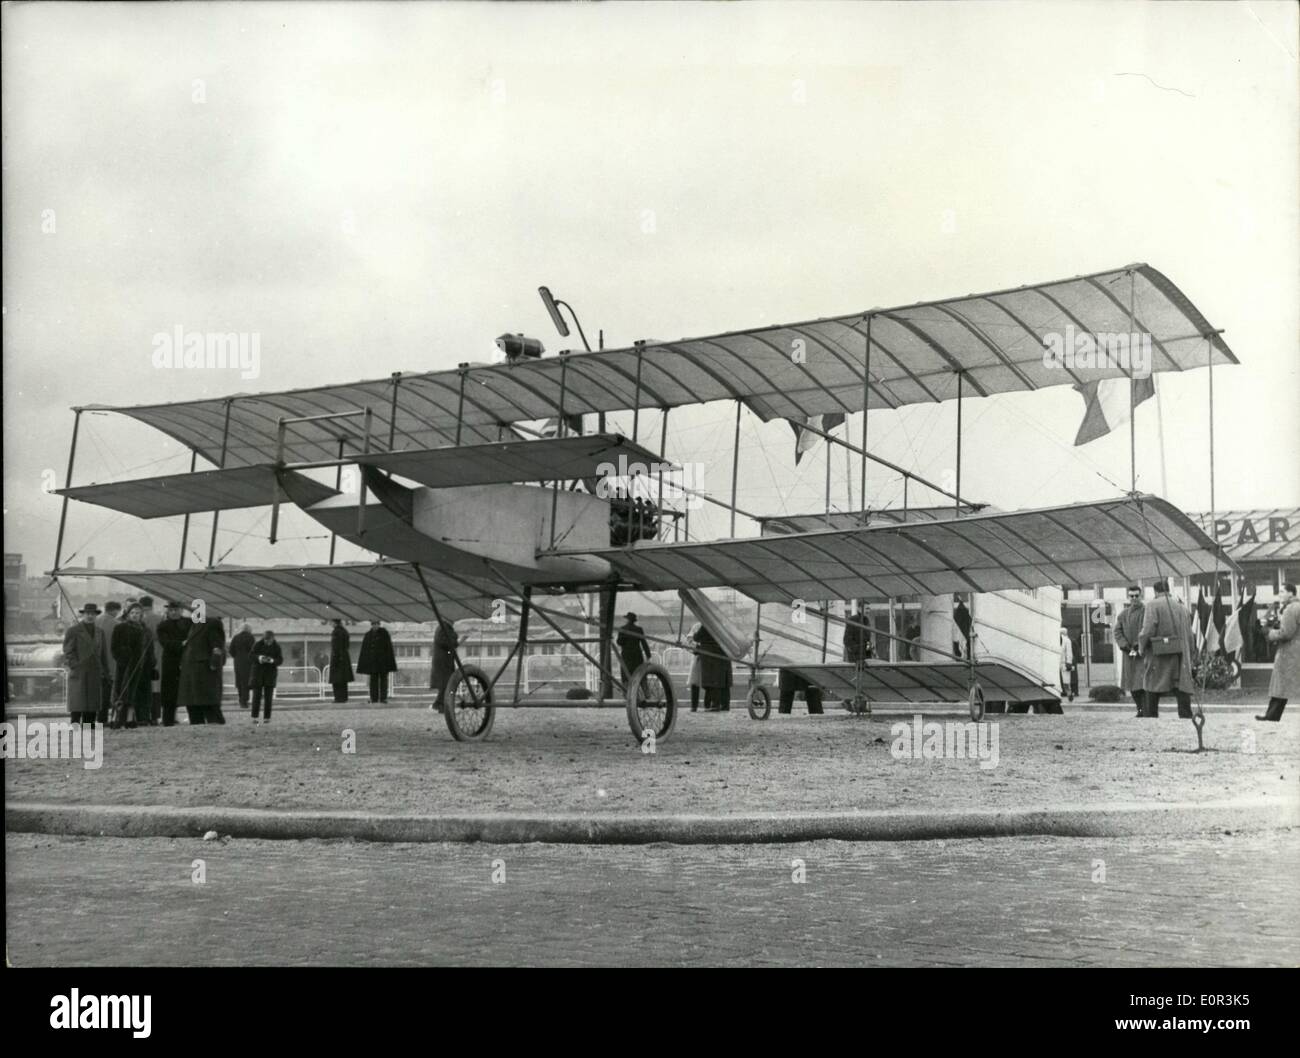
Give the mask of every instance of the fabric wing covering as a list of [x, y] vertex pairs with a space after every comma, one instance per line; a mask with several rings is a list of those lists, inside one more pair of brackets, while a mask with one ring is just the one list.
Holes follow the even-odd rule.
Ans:
[[[654, 407], [667, 408], [725, 399], [740, 399], [765, 420], [860, 411], [864, 405], [867, 317], [871, 318], [869, 407], [886, 408], [955, 398], [960, 370], [966, 396], [974, 397], [1127, 376], [1123, 367], [1079, 369], [1045, 365], [1043, 340], [1052, 335], [1150, 334], [1152, 371], [1182, 371], [1237, 359], [1197, 309], [1163, 274], [1147, 265], [1137, 264], [1074, 278], [899, 307], [627, 348], [547, 357], [305, 389], [204, 400], [106, 409], [146, 422], [224, 467], [275, 461], [278, 419], [371, 409], [373, 416], [371, 451], [380, 446], [394, 451], [501, 441], [509, 424], [556, 417], [562, 400], [565, 415]], [[340, 440], [353, 454], [364, 450], [362, 416], [286, 425], [285, 460], [293, 463], [337, 458]]]
[[[190, 570], [123, 571], [92, 569], [65, 569], [59, 574], [64, 577], [107, 577], [130, 584], [161, 598], [183, 600], [188, 606], [193, 600], [202, 599], [210, 615], [226, 617], [343, 618], [347, 620], [432, 621], [433, 613], [414, 565], [407, 563], [346, 563], [326, 566], [230, 567]], [[501, 597], [500, 583], [425, 569], [423, 575], [444, 619], [453, 620], [490, 617], [492, 599]]]
[[[866, 663], [859, 675], [855, 666], [842, 664], [784, 666], [785, 670], [822, 688], [826, 692], [848, 700], [858, 694], [871, 702], [908, 703], [965, 702], [969, 693], [970, 665], [962, 662], [903, 662], [899, 663]], [[1029, 702], [1058, 699], [1059, 695], [1034, 682], [1031, 678], [1004, 664], [988, 662], [976, 662], [975, 673], [987, 699], [992, 701]]]
[[[912, 522], [948, 520], [959, 516], [953, 504], [940, 507], [883, 508], [854, 511], [833, 511], [825, 513], [769, 516], [758, 519], [765, 534], [785, 534], [816, 531], [824, 529], [843, 529], [882, 524], [903, 524]], [[967, 516], [987, 507], [987, 505], [964, 504], [960, 515]]]
[[620, 461], [626, 466], [642, 465], [644, 474], [660, 460], [654, 453], [618, 435], [595, 434], [590, 435], [364, 455], [356, 457], [358, 462], [386, 470], [433, 488], [440, 488], [497, 483], [596, 478], [603, 463], [613, 466], [607, 473], [620, 474]]
[[1122, 584], [1236, 568], [1216, 548], [1208, 536], [1184, 514], [1160, 498], [1145, 496], [1025, 511], [979, 514], [952, 520], [683, 544], [651, 544], [591, 552], [610, 562], [626, 582], [641, 590], [729, 586], [760, 602], [850, 599], [881, 601], [902, 596], [1102, 584]]
[[[277, 496], [285, 503], [290, 497], [278, 483], [273, 466], [263, 465], [88, 485], [55, 490], [57, 494], [145, 519], [213, 511], [238, 509], [271, 504]], [[296, 495], [304, 498], [304, 506], [337, 495], [338, 491], [297, 472], [284, 471], [293, 477]]]

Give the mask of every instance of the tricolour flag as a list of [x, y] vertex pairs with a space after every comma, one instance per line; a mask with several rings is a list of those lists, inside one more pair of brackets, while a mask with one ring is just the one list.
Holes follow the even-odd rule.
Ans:
[[1145, 378], [1130, 380], [1122, 378], [1104, 379], [1092, 382], [1075, 384], [1074, 389], [1082, 394], [1085, 404], [1085, 412], [1074, 442], [1075, 447], [1084, 445], [1105, 435], [1129, 419], [1132, 411], [1139, 404], [1153, 396], [1155, 392], [1154, 375]]
[[[823, 439], [817, 434], [804, 430], [802, 424], [792, 419], [788, 419], [796, 437], [795, 463], [797, 466], [803, 455]], [[827, 433], [831, 432], [845, 421], [845, 416], [842, 412], [833, 414], [817, 415], [807, 417], [806, 424]]]

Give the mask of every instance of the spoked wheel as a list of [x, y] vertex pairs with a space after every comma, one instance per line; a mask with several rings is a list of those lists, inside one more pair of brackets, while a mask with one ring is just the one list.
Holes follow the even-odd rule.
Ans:
[[492, 693], [489, 679], [484, 671], [476, 666], [468, 665], [453, 674], [448, 683], [444, 701], [443, 711], [449, 731], [457, 742], [486, 739], [492, 728], [495, 716], [495, 708], [492, 704]]
[[771, 696], [767, 688], [757, 684], [750, 687], [748, 698], [748, 712], [751, 719], [762, 721], [769, 718], [771, 706]]
[[971, 718], [976, 722], [982, 721], [985, 714], [985, 702], [984, 693], [978, 682], [973, 682], [969, 691], [968, 699]]
[[676, 702], [670, 674], [662, 665], [648, 662], [638, 668], [629, 682], [627, 690], [627, 711], [630, 729], [638, 742], [645, 742], [647, 732], [652, 732], [656, 741], [666, 738], [673, 728], [676, 716]]

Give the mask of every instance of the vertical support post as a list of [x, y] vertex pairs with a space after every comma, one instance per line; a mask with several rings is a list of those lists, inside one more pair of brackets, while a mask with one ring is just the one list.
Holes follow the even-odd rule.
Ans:
[[[1130, 402], [1130, 453], [1131, 475], [1131, 492], [1136, 493], [1136, 398], [1134, 380], [1130, 366], [1129, 388]], [[1135, 310], [1134, 306], [1135, 298], [1135, 274], [1131, 269], [1129, 273], [1130, 283], [1128, 321], [1129, 339], [1130, 347], [1136, 336], [1134, 329]]]
[[[180, 553], [178, 563], [178, 571], [184, 568], [190, 521], [190, 514], [186, 513], [183, 518], [182, 538], [180, 548]], [[196, 448], [192, 453], [189, 471], [192, 475], [195, 471], [198, 452]]]
[[659, 526], [661, 532], [663, 527], [664, 495], [664, 469], [666, 458], [666, 444], [669, 408], [663, 407], [662, 412], [661, 435], [659, 449], [659, 470], [656, 502], [660, 516]]
[[[824, 443], [826, 462], [825, 484], [824, 491], [824, 508], [826, 525], [829, 529], [831, 524], [830, 515], [831, 507], [830, 496], [831, 474], [831, 462], [833, 451], [833, 445], [828, 437]], [[831, 608], [834, 600], [823, 600], [823, 629], [821, 649], [821, 660], [824, 664], [827, 659]]]
[[1215, 482], [1214, 433], [1214, 397], [1213, 374], [1213, 336], [1207, 336], [1208, 384], [1209, 408], [1209, 475], [1210, 497], [1210, 515], [1211, 535], [1215, 538], [1216, 546], [1216, 582], [1217, 580], [1217, 538], [1214, 534], [1217, 517], [1216, 506]]
[[861, 509], [866, 510], [866, 498], [865, 491], [867, 456], [868, 424], [868, 415], [870, 391], [869, 383], [871, 359], [871, 330], [872, 318], [869, 313], [866, 317], [866, 344], [863, 383], [863, 414], [861, 436], [861, 446], [862, 450], [860, 476]]
[[600, 639], [598, 656], [601, 679], [599, 700], [604, 701], [613, 696], [612, 662], [612, 647], [615, 604], [618, 590], [614, 587], [603, 587], [599, 594], [599, 605]]
[[752, 672], [751, 683], [756, 685], [758, 681], [758, 675], [761, 628], [761, 612], [762, 602], [756, 600], [756, 613], [752, 653]]
[[891, 597], [888, 603], [889, 641], [889, 661], [895, 664], [898, 660], [898, 630], [896, 604], [895, 599]]
[[468, 363], [458, 364], [459, 376], [459, 390], [457, 412], [457, 421], [455, 439], [455, 445], [460, 446], [463, 429], [463, 415]]
[[639, 418], [641, 397], [641, 384], [642, 366], [644, 351], [644, 340], [639, 340], [635, 343], [636, 353], [636, 363], [633, 424], [632, 429], [632, 440], [635, 444], [638, 439]]
[[736, 406], [736, 417], [734, 433], [731, 491], [730, 529], [729, 536], [734, 539], [736, 530], [736, 511], [738, 476], [738, 461], [742, 403], [737, 399]]
[[[565, 402], [567, 386], [567, 370], [568, 360], [566, 355], [562, 353], [560, 357], [561, 363], [561, 371], [560, 392], [558, 404], [558, 415], [556, 429], [556, 438], [563, 438], [565, 434]], [[556, 540], [556, 523], [558, 512], [558, 497], [561, 485], [559, 478], [552, 481], [552, 495], [549, 536], [551, 549], [554, 549]]]
[[908, 496], [910, 476], [904, 473], [903, 478], [903, 512], [905, 521], [908, 511], [909, 496]]
[[[219, 469], [224, 469], [225, 461], [227, 456], [232, 402], [228, 399], [225, 403], [225, 408]], [[213, 567], [220, 511], [214, 511], [211, 531], [208, 561], [208, 568]], [[270, 542], [274, 543], [275, 526], [279, 507], [279, 483], [277, 478], [273, 486], [275, 503], [273, 509], [272, 538]], [[281, 449], [283, 445], [283, 428], [281, 434]], [[278, 458], [282, 463], [282, 454]]]
[[[606, 433], [606, 413], [602, 410], [598, 415], [598, 432], [602, 433]], [[598, 331], [598, 349], [602, 352], [604, 348], [603, 333], [603, 328]]]
[[[280, 487], [278, 475], [278, 469], [284, 465], [284, 447], [286, 426], [285, 417], [280, 417], [278, 421], [275, 472], [272, 488], [273, 493], [272, 516], [269, 537], [270, 544], [274, 545], [277, 541], [280, 501]], [[209, 559], [209, 568], [213, 563], [211, 553]], [[214, 523], [213, 543], [215, 546], [215, 525]]]
[[958, 376], [957, 412], [956, 465], [956, 485], [955, 489], [956, 497], [954, 501], [956, 517], [960, 517], [961, 511], [961, 504], [962, 442], [962, 414], [963, 392], [963, 372], [959, 370]]
[[390, 419], [388, 439], [388, 448], [390, 452], [394, 450], [395, 442], [397, 408], [398, 400], [398, 390], [402, 373], [393, 371], [392, 376], [393, 384], [390, 405]]
[[[78, 440], [80, 417], [83, 409], [74, 408], [74, 426], [63, 487], [70, 488]], [[66, 494], [62, 499], [62, 505], [53, 568], [55, 573], [59, 572], [69, 502], [69, 498]]]
[[[330, 565], [334, 565], [337, 534], [332, 532], [330, 538], [329, 561]], [[342, 476], [342, 462], [336, 468], [336, 476], [335, 489], [341, 492]], [[345, 448], [345, 439], [340, 436], [338, 447], [338, 459], [342, 460]]]
[[[365, 531], [365, 512], [367, 497], [367, 489], [365, 475], [365, 464], [359, 466], [360, 480], [358, 499], [359, 497], [357, 520], [357, 536], [363, 536]], [[372, 426], [373, 417], [371, 408], [367, 406], [364, 413], [363, 420], [364, 437], [363, 442], [363, 455], [368, 455], [370, 451]]]
[[517, 704], [520, 699], [520, 689], [527, 645], [528, 624], [531, 607], [531, 586], [525, 586], [523, 591], [519, 630], [517, 642], [516, 669], [513, 696], [513, 702]]

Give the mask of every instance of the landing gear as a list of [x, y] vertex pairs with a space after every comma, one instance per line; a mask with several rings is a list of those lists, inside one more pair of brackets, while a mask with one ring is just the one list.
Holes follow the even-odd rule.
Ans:
[[631, 731], [639, 743], [645, 742], [648, 733], [652, 733], [656, 741], [666, 738], [673, 728], [676, 717], [676, 702], [670, 674], [663, 666], [656, 663], [648, 662], [641, 665], [633, 674], [627, 685], [627, 714]]
[[488, 676], [479, 666], [467, 665], [450, 678], [445, 694], [443, 712], [449, 730], [456, 741], [472, 741], [485, 739], [490, 733], [495, 719], [495, 708], [492, 703], [492, 689]]
[[982, 721], [985, 714], [985, 702], [984, 693], [978, 682], [972, 682], [969, 692], [968, 699], [971, 719], [976, 722]]
[[750, 687], [748, 695], [748, 712], [751, 719], [761, 721], [769, 718], [771, 707], [771, 696], [766, 687], [755, 684]]

